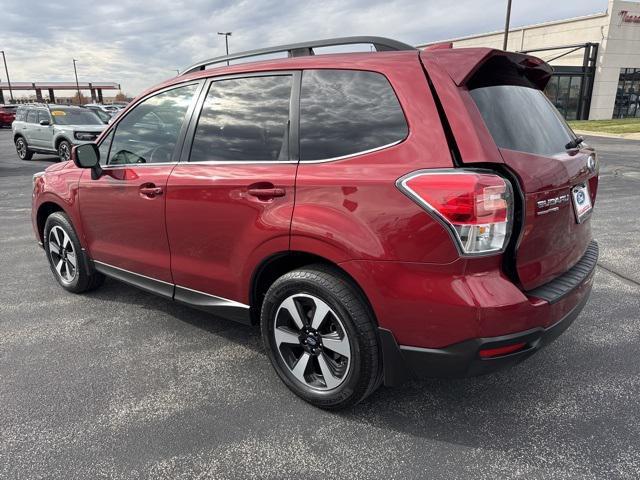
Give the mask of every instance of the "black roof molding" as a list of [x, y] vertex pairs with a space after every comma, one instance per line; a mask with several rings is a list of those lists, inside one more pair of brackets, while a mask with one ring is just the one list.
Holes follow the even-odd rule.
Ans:
[[208, 66], [219, 63], [240, 59], [247, 58], [275, 53], [287, 52], [289, 57], [294, 57], [314, 55], [313, 48], [358, 44], [372, 44], [377, 52], [384, 51], [397, 51], [416, 50], [416, 48], [405, 43], [383, 37], [369, 36], [353, 36], [311, 41], [258, 49], [222, 56], [211, 58], [192, 65], [183, 70], [180, 76], [204, 69]]

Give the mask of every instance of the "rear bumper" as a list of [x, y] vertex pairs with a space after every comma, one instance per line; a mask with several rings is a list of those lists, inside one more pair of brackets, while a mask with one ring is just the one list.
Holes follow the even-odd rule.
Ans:
[[[550, 294], [543, 302], [550, 305], [569, 296], [576, 300], [571, 309], [559, 318], [554, 318], [550, 325], [537, 327], [518, 332], [497, 336], [474, 338], [439, 348], [427, 348], [398, 345], [392, 331], [379, 327], [379, 336], [382, 347], [384, 370], [384, 383], [388, 386], [398, 385], [406, 380], [413, 379], [441, 377], [451, 378], [483, 375], [519, 363], [550, 343], [563, 333], [573, 322], [584, 308], [590, 296], [597, 257], [597, 245], [594, 241], [592, 249], [585, 254], [585, 261], [575, 267], [582, 269], [577, 279], [575, 269], [570, 270], [565, 276], [562, 286], [567, 287], [572, 283], [570, 288], [554, 288], [553, 291], [535, 292]], [[523, 347], [515, 352], [488, 358], [481, 357], [480, 350], [492, 349], [522, 343]]]
[[[588, 293], [573, 310], [558, 322], [546, 329], [540, 328], [498, 337], [482, 338], [473, 339], [440, 349], [430, 349], [414, 347], [398, 346], [390, 331], [380, 328], [380, 335], [383, 345], [385, 364], [385, 385], [390, 386], [397, 385], [408, 379], [435, 378], [440, 377], [451, 378], [484, 375], [519, 363], [550, 343], [563, 333], [579, 315], [589, 298]], [[524, 348], [514, 353], [492, 358], [480, 358], [479, 351], [514, 344], [520, 342], [527, 344]]]

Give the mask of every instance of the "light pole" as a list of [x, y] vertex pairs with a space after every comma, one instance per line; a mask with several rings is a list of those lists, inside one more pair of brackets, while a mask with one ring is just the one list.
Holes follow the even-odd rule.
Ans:
[[3, 57], [4, 66], [6, 74], [8, 84], [11, 101], [13, 104], [14, 99], [13, 97], [11, 84], [8, 71], [6, 59], [5, 54], [6, 53], [2, 50], [1, 52]]
[[81, 95], [79, 87], [76, 64], [77, 60], [75, 59], [73, 59], [74, 71], [76, 84], [78, 97], [78, 102], [80, 106], [82, 103]]
[[503, 50], [507, 51], [507, 45], [509, 29], [510, 19], [512, 0], [508, 0], [506, 17], [505, 28], [503, 46]]
[[[232, 35], [232, 32], [218, 32], [218, 35], [222, 35], [225, 36], [226, 55], [228, 56], [229, 54], [229, 48], [228, 41], [228, 37]], [[229, 60], [226, 61], [227, 65], [229, 65]]]

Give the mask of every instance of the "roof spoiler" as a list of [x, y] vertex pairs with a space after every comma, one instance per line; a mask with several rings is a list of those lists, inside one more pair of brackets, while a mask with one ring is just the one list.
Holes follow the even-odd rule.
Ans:
[[463, 48], [457, 49], [434, 48], [422, 51], [421, 55], [432, 57], [443, 68], [458, 86], [466, 86], [470, 89], [493, 85], [512, 84], [530, 86], [543, 90], [553, 73], [552, 67], [538, 57], [519, 53], [487, 48]]

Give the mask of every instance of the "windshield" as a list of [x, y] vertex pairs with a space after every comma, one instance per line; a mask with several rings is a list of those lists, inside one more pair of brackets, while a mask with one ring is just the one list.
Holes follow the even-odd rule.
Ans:
[[101, 110], [95, 109], [91, 109], [91, 111], [97, 115], [105, 124], [108, 123], [111, 118], [110, 114]]
[[82, 109], [55, 109], [51, 108], [51, 113], [54, 123], [61, 125], [103, 125], [103, 123], [93, 112]]
[[534, 88], [510, 85], [499, 85], [474, 89], [470, 92], [494, 140], [499, 147], [529, 153], [541, 155], [552, 155], [566, 151], [566, 145], [576, 137], [559, 113], [547, 98], [542, 91]]

